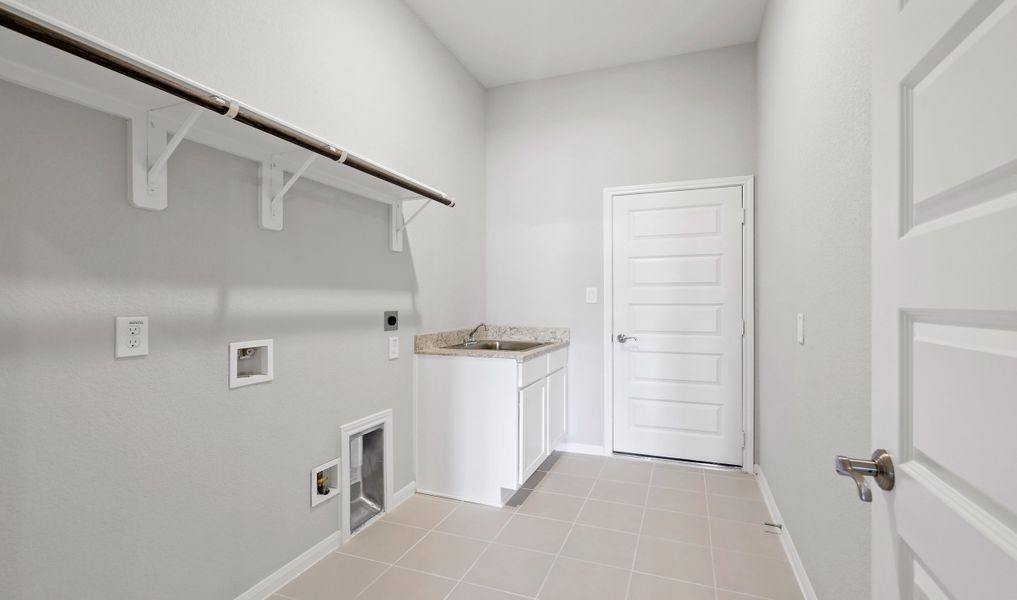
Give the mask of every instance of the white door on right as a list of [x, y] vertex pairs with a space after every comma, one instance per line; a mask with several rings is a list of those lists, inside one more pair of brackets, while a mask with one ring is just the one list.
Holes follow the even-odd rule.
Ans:
[[895, 464], [895, 489], [873, 492], [872, 599], [1000, 600], [1017, 598], [1017, 0], [879, 0], [873, 65], [873, 445], [887, 448]]
[[740, 184], [704, 185], [682, 189], [612, 194], [612, 238], [613, 450], [618, 452], [735, 465], [743, 464], [743, 277], [742, 254], [745, 186]]

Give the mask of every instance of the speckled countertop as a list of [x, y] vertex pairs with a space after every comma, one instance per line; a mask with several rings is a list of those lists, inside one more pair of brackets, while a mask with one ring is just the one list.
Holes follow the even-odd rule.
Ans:
[[439, 332], [414, 336], [415, 354], [512, 359], [522, 362], [569, 346], [570, 331], [566, 328], [519, 327], [491, 325], [480, 328], [477, 334], [477, 340], [504, 340], [548, 342], [544, 345], [520, 351], [485, 350], [470, 348], [448, 348], [447, 346], [461, 344], [472, 328]]

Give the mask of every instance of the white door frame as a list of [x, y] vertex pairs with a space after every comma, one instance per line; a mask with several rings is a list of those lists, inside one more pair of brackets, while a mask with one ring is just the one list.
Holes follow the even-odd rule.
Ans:
[[745, 332], [742, 343], [743, 373], [743, 430], [745, 434], [742, 471], [752, 473], [754, 468], [754, 217], [754, 175], [724, 178], [605, 188], [603, 200], [603, 250], [604, 268], [603, 273], [604, 377], [604, 450], [609, 454], [614, 451], [613, 420], [614, 411], [613, 348], [613, 198], [620, 196], [675, 191], [741, 186], [743, 193], [743, 206], [745, 210], [745, 225], [742, 229], [743, 270], [742, 275], [742, 317], [745, 322]]

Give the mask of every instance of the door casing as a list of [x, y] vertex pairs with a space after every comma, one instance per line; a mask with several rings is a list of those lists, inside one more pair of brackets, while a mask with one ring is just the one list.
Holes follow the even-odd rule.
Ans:
[[742, 390], [744, 445], [742, 452], [742, 471], [750, 473], [754, 472], [754, 433], [755, 429], [754, 410], [754, 269], [754, 175], [725, 178], [710, 179], [605, 188], [603, 196], [603, 298], [604, 436], [604, 451], [609, 454], [614, 452], [614, 382], [613, 347], [614, 343], [613, 318], [613, 202], [616, 197], [651, 193], [741, 186], [745, 213], [745, 223], [742, 229], [742, 317], [745, 322], [745, 331], [742, 341]]

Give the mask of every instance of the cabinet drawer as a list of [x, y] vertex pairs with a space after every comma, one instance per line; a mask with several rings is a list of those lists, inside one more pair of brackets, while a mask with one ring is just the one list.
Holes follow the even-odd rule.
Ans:
[[568, 349], [564, 348], [548, 354], [548, 373], [552, 373], [559, 370], [567, 365]]
[[547, 356], [545, 355], [524, 362], [519, 365], [519, 377], [518, 386], [521, 388], [547, 376]]

